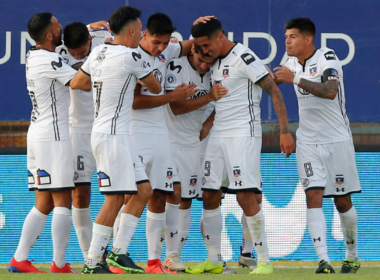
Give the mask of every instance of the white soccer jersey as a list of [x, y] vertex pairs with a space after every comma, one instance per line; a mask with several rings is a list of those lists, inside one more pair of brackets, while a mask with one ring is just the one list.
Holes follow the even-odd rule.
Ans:
[[[165, 112], [171, 143], [173, 147], [182, 148], [190, 148], [198, 146], [200, 142], [199, 138], [199, 134], [202, 128], [202, 123], [203, 117], [206, 107], [206, 105], [198, 109], [188, 113], [175, 116], [172, 111], [169, 104], [165, 104]], [[193, 99], [198, 98], [207, 94], [210, 92], [210, 72], [208, 72], [203, 75], [199, 74], [192, 66], [187, 56], [183, 56], [183, 57], [170, 61], [167, 68], [165, 86], [165, 90], [172, 91], [178, 86], [184, 83], [189, 84], [193, 83], [197, 85], [198, 91], [188, 99]]]
[[347, 140], [351, 137], [351, 133], [345, 107], [345, 96], [343, 80], [343, 72], [339, 60], [332, 49], [324, 48], [316, 50], [312, 56], [305, 61], [305, 65], [299, 64], [297, 57], [290, 57], [285, 65], [294, 73], [307, 80], [318, 83], [325, 82], [328, 80], [335, 80], [339, 81], [338, 92], [334, 100], [320, 98], [300, 88], [296, 84], [294, 87], [298, 100], [299, 110], [299, 127], [296, 133], [298, 142], [312, 144], [320, 144], [336, 142]]
[[[71, 132], [86, 134], [91, 134], [92, 125], [94, 120], [94, 113], [93, 98], [91, 90], [87, 92], [78, 89], [74, 90], [70, 88], [70, 96], [69, 119], [69, 123]], [[91, 52], [95, 47], [100, 45], [104, 43], [106, 39], [112, 37], [111, 33], [107, 31], [98, 31], [89, 33], [92, 38], [90, 49]], [[66, 47], [62, 43], [62, 45], [56, 48], [56, 52], [60, 53], [64, 60], [64, 62], [70, 66], [86, 61], [87, 57], [82, 59], [78, 60], [70, 54]]]
[[215, 102], [215, 107], [216, 113], [212, 131], [211, 137], [237, 137], [241, 136], [262, 137], [260, 110], [260, 103], [262, 95], [262, 89], [255, 83], [268, 74], [266, 69], [260, 60], [253, 51], [238, 42], [225, 57], [217, 59], [211, 69], [211, 76], [212, 84], [218, 83], [224, 86], [228, 89], [228, 94]]
[[95, 118], [92, 131], [97, 132], [115, 135], [116, 134], [129, 134], [129, 127], [131, 110], [134, 96], [134, 90], [138, 79], [142, 79], [148, 76], [150, 72], [146, 65], [146, 63], [137, 49], [128, 48], [122, 45], [117, 45], [106, 43], [94, 48], [87, 60], [81, 68], [84, 72], [91, 76], [95, 109]]
[[66, 86], [75, 74], [76, 71], [64, 63], [62, 57], [57, 53], [42, 49], [36, 49], [32, 47], [27, 54], [26, 59], [26, 74], [27, 86], [33, 107], [31, 115], [31, 123], [28, 132], [28, 139], [40, 141], [57, 141], [69, 139], [69, 118], [68, 114], [69, 102], [69, 88]]
[[[164, 94], [164, 89], [166, 72], [167, 64], [172, 58], [176, 58], [180, 56], [182, 48], [180, 43], [176, 44], [170, 43], [169, 44], [159, 57], [154, 57], [140, 46], [137, 48], [145, 60], [147, 65], [150, 70], [161, 84], [162, 91], [158, 94], [153, 94], [145, 87], [141, 87], [141, 94], [144, 95], [156, 96]], [[158, 107], [149, 109], [144, 109], [132, 110], [131, 133], [140, 132], [145, 132], [164, 134], [168, 134], [168, 132], [165, 120], [165, 115], [163, 105]]]

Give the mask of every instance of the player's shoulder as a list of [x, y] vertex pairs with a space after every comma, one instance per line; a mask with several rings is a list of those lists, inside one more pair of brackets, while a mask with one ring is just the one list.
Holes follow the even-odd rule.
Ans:
[[319, 50], [319, 59], [324, 60], [322, 61], [337, 60], [339, 59], [337, 57], [334, 50], [326, 47], [323, 47], [319, 49], [318, 48], [317, 53]]
[[252, 50], [240, 43], [237, 43], [237, 44], [231, 51], [230, 55], [235, 56], [238, 61], [245, 64], [245, 65], [249, 65], [254, 62], [257, 61], [259, 61], [259, 59], [255, 53]]
[[92, 39], [91, 44], [91, 48], [93, 49], [97, 46], [103, 44], [107, 38], [112, 38], [112, 34], [110, 32], [106, 31], [97, 31], [93, 32], [90, 32], [90, 35]]

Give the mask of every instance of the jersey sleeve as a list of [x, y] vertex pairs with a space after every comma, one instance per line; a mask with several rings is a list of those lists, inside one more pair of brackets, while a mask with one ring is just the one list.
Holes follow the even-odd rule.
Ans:
[[168, 63], [166, 73], [165, 86], [165, 90], [168, 91], [173, 91], [175, 88], [183, 83], [187, 83], [189, 81], [184, 81], [185, 75], [185, 70], [180, 60], [173, 60]]
[[81, 70], [86, 74], [90, 76], [91, 75], [90, 70], [91, 54], [90, 55], [83, 65], [81, 66]]
[[140, 53], [139, 53], [137, 49], [135, 49], [131, 52], [128, 52], [124, 57], [124, 67], [129, 70], [129, 72], [135, 76], [136, 76], [136, 78], [140, 80], [146, 78], [151, 72], [148, 67], [147, 63]]
[[62, 57], [58, 54], [49, 57], [49, 60], [47, 66], [46, 76], [49, 78], [58, 80], [58, 81], [64, 85], [67, 85], [76, 73], [76, 70], [69, 66], [64, 62]]
[[322, 76], [322, 82], [324, 83], [331, 80], [335, 80], [339, 82], [339, 77], [342, 76], [342, 68], [340, 62], [336, 56], [334, 51], [333, 50], [329, 50], [323, 54], [320, 58], [319, 65], [320, 65], [320, 69], [319, 70]]
[[258, 57], [252, 52], [246, 52], [242, 54], [241, 53], [240, 58], [239, 69], [245, 77], [249, 79], [254, 83], [255, 83], [265, 76], [269, 74], [264, 65]]
[[168, 46], [169, 50], [169, 57], [166, 59], [170, 60], [175, 58], [179, 58], [181, 54], [182, 50], [182, 45], [179, 41], [179, 43], [172, 43], [170, 42]]

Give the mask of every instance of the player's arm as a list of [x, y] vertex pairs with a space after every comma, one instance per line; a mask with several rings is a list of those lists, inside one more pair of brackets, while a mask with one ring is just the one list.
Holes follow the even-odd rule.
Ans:
[[339, 83], [337, 80], [329, 80], [328, 77], [332, 77], [331, 72], [336, 69], [326, 69], [323, 74], [324, 80], [326, 82], [320, 83], [312, 82], [294, 75], [290, 70], [290, 69], [284, 66], [274, 68], [276, 78], [281, 82], [292, 84], [297, 84], [301, 88], [305, 90], [318, 97], [332, 100], [335, 99], [336, 95], [338, 91]]
[[172, 102], [179, 100], [185, 100], [191, 96], [196, 92], [195, 86], [194, 84], [188, 85], [183, 84], [179, 86], [173, 91], [168, 94], [157, 96], [150, 96], [141, 94], [141, 85], [137, 83], [134, 93], [134, 100], [132, 108], [136, 110], [137, 109], [149, 109], [161, 106], [166, 104]]
[[88, 24], [87, 27], [88, 31], [90, 32], [94, 30], [102, 30], [107, 29], [110, 33], [111, 31], [108, 22], [104, 20], [103, 20], [101, 21], [100, 21]]
[[160, 82], [155, 78], [155, 77], [151, 72], [148, 76], [139, 80], [138, 83], [143, 86], [147, 87], [150, 92], [154, 94], [158, 94], [162, 91]]
[[69, 84], [72, 89], [80, 89], [86, 91], [90, 91], [91, 89], [91, 76], [87, 73], [86, 73], [81, 69], [80, 68], [71, 80]]
[[[177, 101], [170, 103], [170, 106], [172, 111], [174, 115], [178, 115], [188, 113], [198, 109], [212, 101], [215, 101], [223, 97], [228, 93], [228, 89], [225, 87], [218, 85], [220, 84], [215, 84], [211, 89], [210, 93], [198, 98], [182, 101]], [[167, 93], [169, 92], [168, 90]]]
[[206, 138], [213, 125], [214, 120], [215, 116], [215, 108], [213, 111], [203, 124], [200, 134], [200, 141], [201, 141], [205, 138]]
[[280, 139], [281, 153], [285, 152], [287, 158], [294, 151], [295, 147], [294, 141], [290, 133], [290, 129], [289, 128], [286, 108], [283, 97], [281, 92], [269, 74], [259, 80], [257, 83], [272, 99], [273, 104], [279, 121], [281, 136], [280, 134]]

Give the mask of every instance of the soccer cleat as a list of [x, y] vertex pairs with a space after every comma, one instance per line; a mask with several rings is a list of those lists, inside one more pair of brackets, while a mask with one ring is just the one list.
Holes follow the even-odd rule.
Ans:
[[57, 267], [54, 261], [53, 261], [51, 266], [50, 269], [50, 273], [75, 273], [77, 272], [73, 270], [67, 262], [64, 267], [60, 268]]
[[107, 258], [109, 253], [108, 248], [108, 246], [107, 246], [104, 251], [100, 262], [103, 266], [108, 267], [108, 265], [106, 261]]
[[117, 267], [111, 266], [112, 265], [107, 265], [108, 268], [112, 273], [117, 274], [125, 274], [125, 271]]
[[87, 264], [85, 264], [82, 270], [82, 274], [112, 274], [112, 273], [107, 267], [100, 263], [93, 268], [88, 267]]
[[32, 265], [31, 261], [26, 260], [19, 262], [18, 262], [12, 257], [10, 264], [9, 262], [8, 271], [11, 273], [46, 273], [46, 272], [39, 270], [34, 266]]
[[236, 274], [238, 273], [226, 265], [226, 262], [223, 262], [223, 267], [222, 274]]
[[163, 266], [160, 260], [158, 259], [154, 260], [150, 260], [148, 261], [148, 265], [145, 271], [145, 273], [154, 274], [178, 274], [177, 272], [171, 271]]
[[321, 260], [318, 265], [318, 267], [316, 271], [316, 274], [328, 274], [335, 273], [335, 271], [331, 265], [327, 262], [323, 260]]
[[260, 262], [257, 264], [257, 268], [250, 272], [251, 275], [261, 275], [272, 274], [273, 272], [273, 268], [271, 264], [269, 263]]
[[243, 267], [247, 267], [251, 270], [253, 270], [257, 268], [257, 261], [252, 254], [248, 253], [245, 253], [240, 255], [238, 260], [238, 264]]
[[210, 273], [217, 274], [221, 274], [223, 271], [223, 262], [218, 263], [220, 264], [215, 264], [208, 259], [199, 264], [192, 266], [190, 266], [186, 267], [186, 273], [195, 274]]
[[357, 260], [345, 259], [347, 260], [343, 261], [342, 266], [340, 273], [356, 273], [357, 271], [360, 267], [360, 262]]
[[165, 264], [168, 269], [172, 271], [184, 271], [186, 268], [184, 264], [182, 262], [178, 254], [179, 253], [175, 253], [165, 258]]
[[127, 273], [136, 274], [141, 273], [145, 273], [143, 269], [135, 264], [131, 258], [130, 258], [128, 253], [126, 254], [115, 254], [114, 252], [110, 251], [106, 260], [107, 264], [110, 266], [116, 267], [122, 270]]

